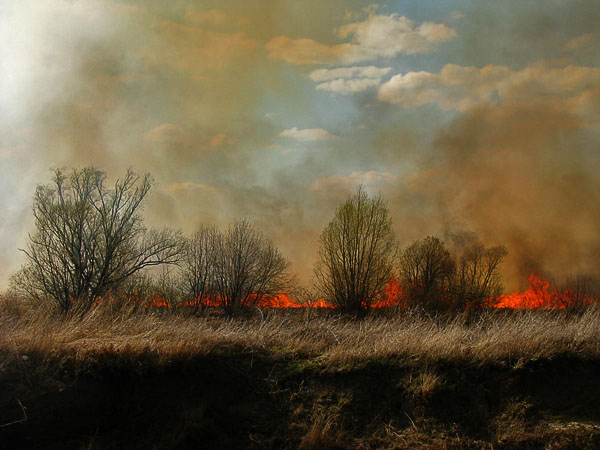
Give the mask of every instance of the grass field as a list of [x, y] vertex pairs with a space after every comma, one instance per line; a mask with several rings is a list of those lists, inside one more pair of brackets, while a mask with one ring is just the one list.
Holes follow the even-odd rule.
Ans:
[[557, 311], [485, 310], [475, 314], [452, 316], [431, 316], [407, 310], [376, 310], [364, 320], [357, 321], [327, 310], [310, 309], [296, 310], [252, 309], [245, 317], [227, 318], [213, 311], [199, 317], [157, 309], [140, 310], [99, 307], [82, 318], [70, 318], [4, 301], [0, 314], [0, 439], [6, 448], [324, 448], [600, 448], [600, 310], [591, 309], [579, 314]]

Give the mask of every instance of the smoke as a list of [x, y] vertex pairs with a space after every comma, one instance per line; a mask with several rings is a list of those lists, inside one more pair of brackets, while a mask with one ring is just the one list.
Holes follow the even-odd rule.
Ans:
[[422, 171], [400, 189], [399, 199], [394, 205], [395, 209], [406, 210], [412, 199], [423, 218], [423, 229], [446, 237], [468, 236], [465, 231], [475, 233], [487, 245], [506, 245], [510, 252], [504, 265], [505, 283], [510, 288], [524, 287], [526, 274], [535, 268], [548, 276], [561, 278], [578, 273], [595, 273], [600, 262], [600, 203], [599, 160], [595, 152], [596, 147], [579, 117], [567, 108], [543, 103], [529, 105], [483, 106], [465, 113], [438, 133], [434, 142], [435, 152], [421, 160]]
[[[290, 54], [273, 52], [269, 43], [282, 36], [300, 46], [310, 41], [329, 48], [344, 44], [339, 29], [349, 23], [398, 25], [404, 15], [381, 7], [374, 16], [357, 1], [263, 2], [229, 1], [127, 3], [108, 0], [74, 2], [59, 0], [51, 2], [23, 1], [0, 6], [0, 109], [1, 204], [0, 287], [22, 261], [15, 247], [23, 247], [32, 228], [31, 200], [36, 184], [49, 182], [49, 167], [95, 165], [117, 178], [128, 168], [151, 173], [157, 181], [143, 212], [150, 227], [172, 226], [189, 233], [200, 224], [224, 225], [237, 218], [248, 218], [280, 247], [304, 282], [310, 282], [320, 232], [333, 215], [335, 208], [359, 183], [388, 200], [399, 239], [404, 246], [429, 234], [456, 239], [474, 232], [485, 245], [506, 244], [510, 253], [503, 270], [509, 287], [521, 287], [532, 267], [555, 276], [596, 270], [600, 256], [597, 136], [600, 114], [597, 69], [550, 70], [542, 64], [532, 65], [532, 52], [540, 52], [544, 58], [574, 56], [567, 62], [585, 66], [597, 41], [592, 14], [565, 14], [559, 1], [536, 19], [539, 8], [521, 6], [526, 13], [518, 15], [511, 8], [475, 6], [448, 25], [454, 32], [430, 47], [426, 56], [403, 47], [386, 56], [386, 46], [362, 45], [360, 60], [374, 76], [365, 84], [324, 91], [309, 77], [317, 70], [343, 77], [363, 72], [367, 69], [322, 67], [289, 63]], [[454, 6], [445, 6], [444, 14], [415, 7], [411, 34], [423, 23], [443, 24]], [[549, 24], [558, 27], [563, 17], [566, 25], [545, 40], [538, 39], [535, 30]], [[535, 44], [531, 52], [518, 51], [512, 36]], [[543, 77], [563, 91], [538, 89], [537, 80]], [[407, 65], [421, 75], [393, 79]], [[390, 36], [363, 32], [357, 42]], [[380, 81], [390, 86], [385, 97], [375, 88]], [[576, 3], [594, 9], [591, 1]], [[441, 70], [435, 76], [422, 70]]]
[[[303, 174], [315, 172], [317, 166], [308, 155], [293, 169], [282, 164], [279, 150], [271, 147], [283, 128], [284, 113], [266, 116], [262, 104], [267, 94], [308, 110], [306, 97], [281, 75], [285, 64], [266, 60], [265, 43], [275, 35], [287, 32], [299, 25], [306, 34], [323, 25], [323, 19], [301, 24], [289, 20], [296, 6], [232, 1], [227, 4], [182, 2], [176, 5], [134, 5], [108, 0], [73, 3], [61, 0], [51, 3], [26, 1], [0, 6], [0, 22], [2, 65], [1, 85], [2, 111], [0, 157], [3, 163], [2, 192], [3, 217], [1, 222], [0, 287], [4, 287], [9, 276], [24, 260], [15, 247], [25, 247], [27, 231], [32, 231], [31, 200], [36, 185], [50, 181], [49, 167], [96, 165], [112, 178], [122, 175], [127, 167], [152, 174], [156, 181], [144, 211], [149, 226], [169, 226], [189, 232], [202, 222], [224, 226], [235, 218], [249, 217], [284, 250], [285, 254], [310, 273], [317, 227], [321, 227], [325, 212], [315, 221], [310, 202], [299, 193], [309, 190], [312, 179], [297, 181]], [[330, 7], [315, 3], [314, 13], [325, 19], [319, 12]]]

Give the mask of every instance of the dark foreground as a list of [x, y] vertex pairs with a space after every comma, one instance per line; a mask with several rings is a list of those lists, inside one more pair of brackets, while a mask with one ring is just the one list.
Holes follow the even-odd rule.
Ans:
[[153, 351], [131, 353], [116, 351], [87, 352], [84, 360], [74, 351], [69, 355], [20, 355], [7, 351], [2, 352], [0, 371], [0, 447], [4, 449], [221, 449], [448, 448], [489, 448], [500, 449], [527, 448], [600, 448], [600, 359], [563, 354], [550, 358], [480, 363], [439, 360], [435, 362], [403, 356], [364, 360], [355, 364], [322, 365], [317, 358], [291, 356], [284, 351], [259, 351], [230, 347], [195, 356], [178, 356], [166, 361]]

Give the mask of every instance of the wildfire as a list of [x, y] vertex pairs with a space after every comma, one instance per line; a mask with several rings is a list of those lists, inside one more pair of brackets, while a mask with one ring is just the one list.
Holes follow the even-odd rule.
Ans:
[[321, 299], [313, 302], [307, 303], [299, 303], [294, 299], [287, 294], [283, 293], [273, 297], [264, 298], [257, 302], [257, 306], [273, 308], [303, 308], [307, 307], [312, 308], [326, 308], [330, 306]]
[[493, 306], [497, 308], [526, 309], [564, 309], [568, 307], [581, 307], [590, 306], [598, 303], [598, 299], [594, 298], [586, 293], [576, 292], [570, 289], [566, 289], [562, 290], [553, 288], [549, 280], [542, 279], [537, 272], [533, 272], [529, 275], [528, 280], [530, 287], [525, 291], [501, 296]]
[[372, 307], [377, 308], [387, 308], [396, 306], [405, 307], [406, 305], [402, 294], [402, 290], [400, 285], [395, 279], [391, 279], [386, 286], [384, 290], [384, 298], [372, 305]]
[[[567, 289], [562, 290], [553, 288], [550, 281], [542, 278], [537, 272], [533, 272], [528, 276], [529, 288], [524, 291], [500, 296], [496, 299], [490, 299], [490, 305], [496, 308], [525, 309], [563, 309], [568, 307], [589, 306], [598, 303], [598, 299]], [[138, 305], [145, 307], [165, 308], [178, 307], [194, 307], [201, 305], [208, 307], [219, 307], [222, 303], [219, 298], [197, 299], [174, 304], [164, 297], [156, 297], [142, 303], [135, 295], [129, 298], [98, 298], [94, 305], [95, 306], [103, 302]], [[252, 303], [256, 306], [268, 308], [332, 308], [333, 306], [321, 299], [306, 303], [299, 302], [288, 294], [283, 293], [273, 296], [267, 296], [254, 299]], [[373, 308], [407, 307], [406, 301], [403, 295], [401, 285], [394, 278], [385, 286], [383, 298], [373, 304]]]
[[[300, 303], [288, 295], [286, 294], [280, 294], [270, 298], [265, 298], [258, 302], [256, 306], [275, 308], [333, 308], [333, 306], [321, 299], [307, 303]], [[396, 306], [402, 306], [404, 303], [400, 284], [394, 279], [389, 281], [384, 290], [384, 297], [372, 305], [373, 308], [386, 308]]]

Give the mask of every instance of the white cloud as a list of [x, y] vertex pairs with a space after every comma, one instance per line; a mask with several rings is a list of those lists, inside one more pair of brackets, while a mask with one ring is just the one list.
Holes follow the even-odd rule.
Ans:
[[321, 128], [307, 129], [303, 129], [299, 130], [298, 128], [294, 127], [283, 131], [278, 136], [283, 137], [290, 138], [302, 141], [327, 141], [338, 140], [339, 136], [334, 135], [325, 130]]
[[363, 91], [372, 87], [377, 87], [380, 83], [380, 79], [359, 78], [361, 79], [353, 79], [349, 80], [343, 79], [338, 79], [318, 84], [316, 88], [318, 90], [323, 90], [343, 94], [350, 94]]
[[390, 58], [400, 54], [408, 54], [427, 53], [435, 50], [437, 45], [447, 41], [456, 36], [456, 32], [445, 25], [425, 22], [418, 26], [411, 20], [395, 13], [390, 15], [370, 14], [368, 18], [363, 21], [343, 25], [337, 30], [337, 34], [340, 39], [350, 39], [351, 42], [331, 45], [325, 45], [308, 38], [292, 39], [286, 36], [279, 36], [270, 41], [266, 46], [270, 57], [284, 60], [291, 63], [300, 64], [325, 64], [329, 65], [358, 63], [381, 58]]
[[338, 36], [344, 39], [350, 37], [354, 46], [348, 56], [348, 60], [363, 61], [378, 57], [385, 57], [389, 58], [401, 53], [406, 54], [427, 53], [435, 49], [435, 44], [443, 43], [453, 38], [456, 34], [454, 30], [442, 24], [436, 24], [429, 22], [422, 23], [419, 27], [415, 27], [414, 21], [395, 13], [388, 16], [372, 14], [365, 21], [344, 25], [338, 31]]
[[349, 94], [362, 91], [377, 86], [381, 83], [381, 78], [387, 74], [392, 68], [386, 67], [381, 68], [374, 66], [357, 66], [353, 67], [343, 67], [332, 69], [318, 69], [313, 71], [309, 74], [309, 78], [314, 81], [320, 82], [315, 89], [328, 91], [343, 94]]
[[439, 73], [419, 72], [411, 72], [396, 75], [380, 87], [378, 97], [381, 101], [401, 104], [408, 107], [413, 107], [435, 102], [442, 108], [463, 111], [478, 105], [502, 103], [563, 102], [576, 110], [584, 110], [597, 98], [600, 81], [600, 68], [573, 66], [558, 68], [543, 64], [539, 64], [515, 71], [507, 67], [490, 65], [481, 68], [460, 66], [448, 63]]
[[446, 42], [456, 36], [455, 31], [443, 24], [437, 24], [429, 22], [424, 22], [419, 26], [417, 30], [419, 35], [425, 39], [428, 42], [437, 44]]
[[377, 86], [381, 83], [381, 78], [392, 69], [388, 67], [381, 68], [374, 66], [356, 66], [354, 67], [343, 67], [332, 69], [318, 69], [313, 71], [309, 74], [309, 78], [314, 81], [320, 82], [315, 89], [345, 94], [349, 94], [362, 91]]
[[332, 69], [318, 69], [313, 71], [309, 74], [309, 78], [314, 81], [320, 82], [338, 79], [370, 78], [375, 79], [385, 76], [392, 68], [388, 67], [381, 68], [374, 66], [356, 66], [354, 67], [343, 67]]

